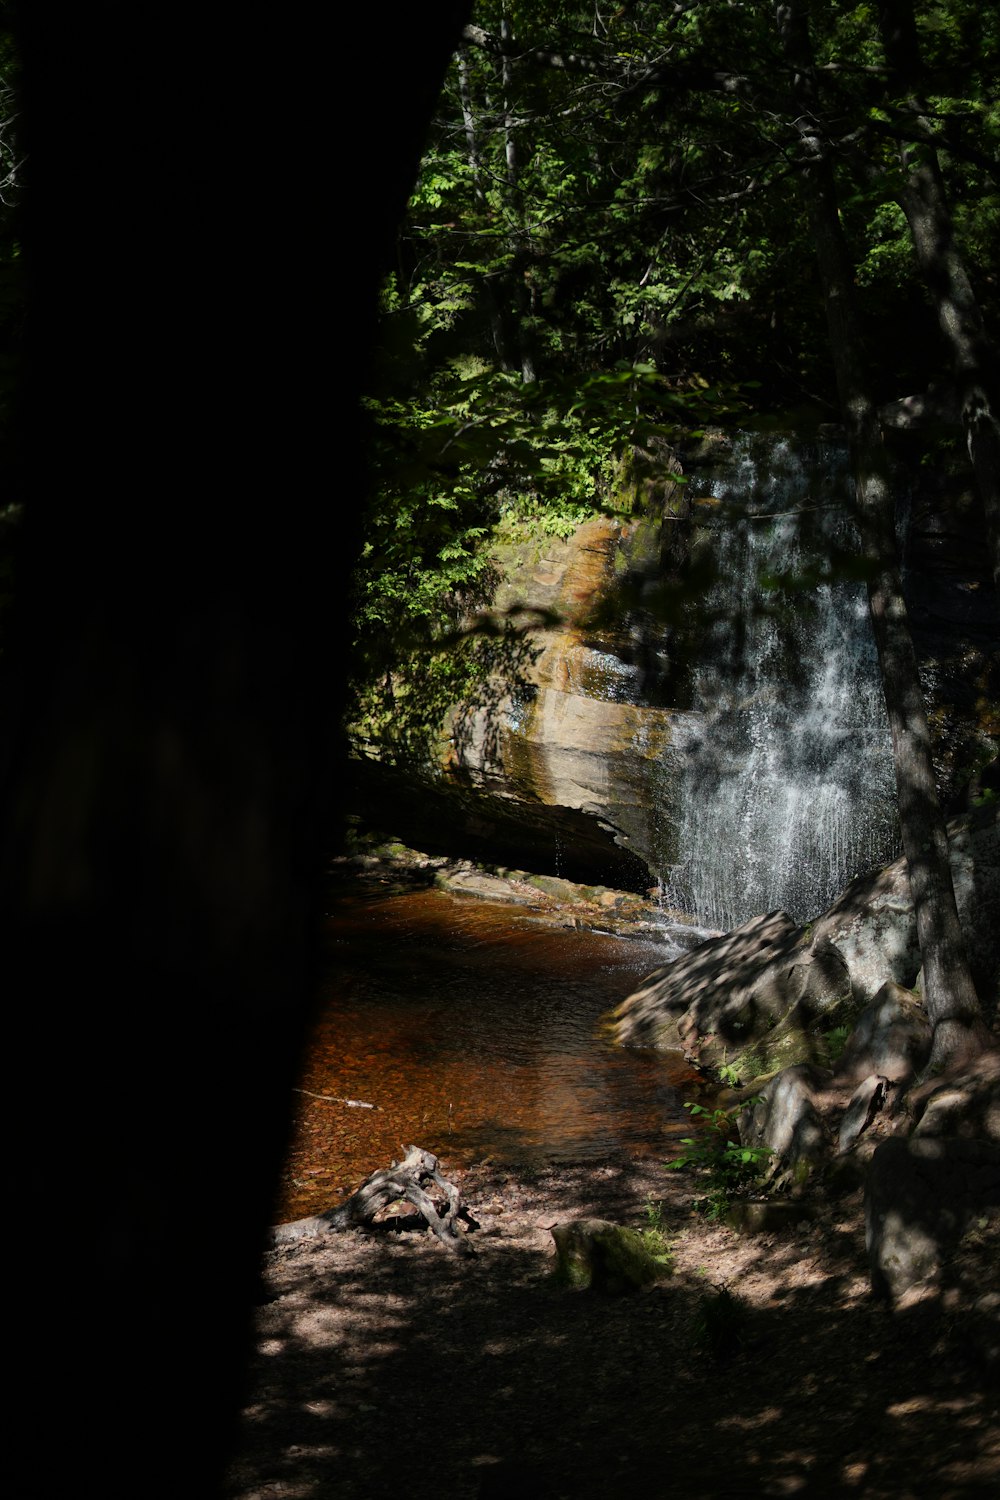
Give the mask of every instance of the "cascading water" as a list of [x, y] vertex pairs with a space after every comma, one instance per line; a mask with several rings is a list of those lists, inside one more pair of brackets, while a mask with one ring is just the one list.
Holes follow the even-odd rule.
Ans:
[[713, 547], [719, 579], [708, 604], [699, 659], [692, 672], [692, 711], [677, 720], [667, 775], [676, 781], [677, 860], [667, 872], [666, 900], [711, 927], [727, 930], [760, 913], [779, 907], [804, 922], [831, 903], [851, 878], [893, 858], [896, 843], [895, 788], [889, 733], [863, 584], [839, 579], [802, 587], [835, 554], [851, 550], [849, 474], [843, 448], [744, 433], [734, 437], [730, 462], [714, 472], [705, 492], [710, 503], [695, 503], [703, 544]]

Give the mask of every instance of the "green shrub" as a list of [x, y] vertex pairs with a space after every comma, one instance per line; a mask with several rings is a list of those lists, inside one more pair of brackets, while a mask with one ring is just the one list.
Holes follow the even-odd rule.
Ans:
[[667, 1237], [663, 1216], [663, 1204], [649, 1196], [644, 1207], [648, 1226], [640, 1232], [644, 1247], [649, 1256], [666, 1270], [672, 1269], [674, 1256]]
[[831, 1063], [836, 1063], [842, 1055], [852, 1030], [851, 1026], [845, 1024], [838, 1026], [823, 1034], [828, 1050], [829, 1058]]
[[707, 1128], [703, 1135], [681, 1139], [680, 1145], [688, 1148], [683, 1154], [665, 1164], [671, 1170], [692, 1170], [701, 1175], [706, 1183], [706, 1193], [694, 1200], [694, 1207], [714, 1219], [722, 1218], [735, 1198], [745, 1196], [759, 1186], [763, 1171], [773, 1153], [767, 1146], [745, 1146], [730, 1138], [735, 1110], [709, 1110], [698, 1104], [686, 1103], [684, 1107]]

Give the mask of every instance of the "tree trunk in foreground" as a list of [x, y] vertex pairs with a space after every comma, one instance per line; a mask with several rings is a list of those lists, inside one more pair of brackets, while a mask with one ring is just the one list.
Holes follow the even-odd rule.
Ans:
[[395, 6], [382, 18], [339, 11], [335, 42], [343, 73], [365, 78], [364, 129], [311, 6], [239, 10], [210, 0], [184, 19], [140, 6], [63, 7], [35, 0], [15, 9], [24, 68], [21, 125], [27, 168], [22, 229], [30, 301], [20, 423], [24, 519], [0, 699], [0, 919], [8, 1055], [17, 1073], [13, 1206], [26, 1230], [17, 1278], [14, 1415], [9, 1410], [2, 1477], [5, 1495], [60, 1500], [89, 1486], [103, 1500], [199, 1500], [216, 1493], [239, 1403], [260, 1252], [271, 1219], [302, 1030], [321, 975], [325, 859], [336, 836], [350, 575], [361, 536], [366, 473], [358, 400], [372, 338], [378, 288], [465, 5]]
[[892, 494], [878, 413], [866, 387], [862, 350], [852, 292], [852, 270], [840, 224], [834, 177], [818, 118], [811, 49], [804, 8], [799, 2], [776, 6], [778, 24], [786, 57], [796, 74], [796, 125], [803, 150], [802, 184], [815, 243], [827, 311], [831, 349], [842, 413], [847, 431], [863, 550], [870, 567], [869, 600], [892, 738], [902, 842], [907, 861], [922, 960], [925, 1003], [933, 1029], [931, 1068], [939, 1069], [962, 1056], [978, 1053], [990, 1041], [969, 969], [954, 893], [945, 823], [935, 788], [929, 730], [899, 572]]

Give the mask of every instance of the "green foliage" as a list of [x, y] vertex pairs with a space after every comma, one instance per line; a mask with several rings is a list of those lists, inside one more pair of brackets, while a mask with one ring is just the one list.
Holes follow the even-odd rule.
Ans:
[[[380, 344], [369, 393], [377, 490], [357, 584], [356, 701], [350, 718], [371, 746], [394, 735], [393, 755], [430, 755], [448, 692], [486, 691], [496, 647], [457, 644], [469, 621], [485, 616], [496, 584], [490, 549], [497, 529], [563, 536], [615, 499], [614, 474], [631, 445], [723, 420], [745, 406], [752, 382], [756, 404], [835, 406], [823, 303], [798, 183], [799, 135], [788, 107], [788, 73], [770, 8], [710, 0], [679, 10], [644, 0], [602, 14], [568, 0], [552, 5], [479, 0], [472, 20], [494, 41], [463, 48], [448, 75], [384, 292]], [[901, 143], [921, 149], [928, 118], [961, 244], [988, 320], [996, 315], [995, 246], [1000, 232], [996, 15], [966, 0], [916, 8], [929, 90], [920, 110], [893, 92], [873, 6], [844, 2], [811, 10], [819, 122], [837, 174], [844, 227], [857, 265], [856, 292], [886, 400], [939, 379], [941, 353], [927, 292], [918, 283], [907, 225], [898, 206]], [[514, 35], [505, 57], [496, 41], [505, 25]]]
[[643, 1246], [647, 1254], [666, 1272], [672, 1269], [674, 1261], [673, 1252], [669, 1244], [661, 1232], [655, 1230], [645, 1229], [640, 1232]]
[[652, 1195], [648, 1195], [644, 1207], [648, 1228], [656, 1232], [663, 1232], [664, 1226], [663, 1205], [661, 1201], [653, 1199]]
[[876, 204], [868, 219], [869, 232], [866, 252], [857, 269], [857, 283], [862, 287], [888, 286], [893, 292], [903, 288], [912, 280], [914, 272], [913, 253], [908, 226], [902, 210], [894, 201]]
[[759, 1186], [763, 1170], [772, 1156], [770, 1148], [745, 1146], [731, 1138], [736, 1110], [709, 1109], [689, 1101], [684, 1106], [692, 1117], [705, 1127], [704, 1133], [696, 1137], [681, 1138], [680, 1144], [688, 1150], [665, 1164], [670, 1170], [692, 1170], [705, 1181], [706, 1192], [694, 1200], [694, 1207], [713, 1220], [723, 1218], [734, 1200], [747, 1195]]
[[827, 1047], [830, 1063], [835, 1063], [839, 1060], [843, 1053], [852, 1029], [850, 1025], [845, 1024], [836, 1027], [823, 1034]]
[[666, 1270], [672, 1269], [674, 1259], [674, 1254], [667, 1238], [662, 1203], [648, 1197], [645, 1206], [647, 1227], [641, 1231], [642, 1241], [647, 1253]]

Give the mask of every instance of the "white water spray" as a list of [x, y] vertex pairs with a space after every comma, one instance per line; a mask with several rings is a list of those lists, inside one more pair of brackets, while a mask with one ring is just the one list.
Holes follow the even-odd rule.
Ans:
[[678, 861], [668, 869], [667, 900], [710, 926], [724, 930], [779, 906], [801, 922], [824, 910], [854, 876], [892, 859], [896, 846], [895, 787], [889, 733], [863, 584], [835, 579], [805, 589], [774, 586], [779, 572], [804, 577], [830, 557], [830, 548], [850, 546], [849, 479], [844, 452], [831, 444], [806, 444], [742, 433], [733, 442], [732, 461], [708, 484], [719, 518], [710, 522], [720, 580], [711, 597], [700, 662], [694, 668], [692, 711], [677, 723], [670, 770], [678, 779]]

